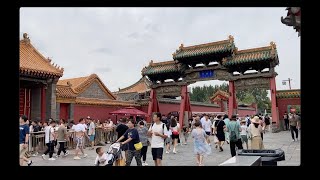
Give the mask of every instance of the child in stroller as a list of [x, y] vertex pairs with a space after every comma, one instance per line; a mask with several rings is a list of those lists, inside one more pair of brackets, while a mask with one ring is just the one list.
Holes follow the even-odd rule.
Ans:
[[106, 153], [104, 153], [103, 149], [100, 147], [99, 146], [96, 150], [97, 154], [97, 157], [95, 161], [95, 166], [112, 166], [116, 160], [117, 160], [122, 157], [121, 156], [120, 143], [113, 143], [109, 148], [108, 152]]

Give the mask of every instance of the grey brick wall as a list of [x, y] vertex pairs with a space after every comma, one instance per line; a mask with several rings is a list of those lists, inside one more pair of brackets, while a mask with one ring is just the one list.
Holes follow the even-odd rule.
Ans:
[[59, 120], [60, 118], [60, 103], [56, 103], [56, 116]]
[[78, 97], [92, 98], [107, 99], [112, 99], [102, 90], [97, 82], [92, 83], [88, 88], [87, 87], [85, 91], [80, 94], [79, 95]]
[[70, 103], [69, 108], [69, 119], [70, 121], [68, 122], [73, 121], [74, 121], [74, 104], [72, 103]]
[[56, 107], [56, 83], [57, 82], [48, 84], [46, 91], [46, 120], [51, 117], [52, 118], [55, 120], [57, 120]]
[[35, 88], [31, 90], [31, 120], [39, 120], [37, 121], [41, 120], [41, 88]]

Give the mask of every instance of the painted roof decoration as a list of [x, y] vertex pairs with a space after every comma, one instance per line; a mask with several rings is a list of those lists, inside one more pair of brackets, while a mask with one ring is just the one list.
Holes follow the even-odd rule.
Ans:
[[77, 96], [77, 92], [72, 89], [71, 86], [67, 85], [57, 85], [56, 88], [57, 92], [56, 90], [56, 96], [59, 98], [66, 98], [75, 99]]
[[279, 98], [300, 98], [300, 89], [294, 89], [292, 90], [280, 90], [276, 91], [276, 97]]
[[[115, 97], [104, 84], [96, 74], [91, 74], [90, 76], [75, 78], [59, 80], [57, 84], [57, 98], [62, 101], [66, 99], [73, 99], [76, 104], [87, 105], [109, 106], [139, 106], [141, 105], [135, 103], [132, 101], [124, 101], [116, 100]], [[107, 94], [108, 94], [111, 99], [86, 98], [82, 97], [78, 97], [78, 95], [84, 91], [94, 82], [96, 82], [101, 86], [103, 91]]]
[[[76, 94], [80, 94], [82, 92], [94, 82], [98, 82], [103, 88], [103, 89], [107, 95], [108, 94], [111, 98], [115, 100], [116, 98], [104, 84], [99, 77], [95, 74], [91, 74], [90, 76], [75, 78], [59, 80], [57, 84], [58, 85], [66, 86], [70, 86], [72, 89]], [[62, 86], [57, 86], [57, 88], [61, 87]]]
[[276, 44], [273, 42], [271, 42], [269, 46], [257, 48], [243, 50], [239, 51], [236, 49], [235, 53], [233, 56], [229, 57], [223, 59], [223, 65], [227, 67], [230, 66], [235, 66], [243, 63], [247, 63], [268, 61], [273, 61], [277, 64], [276, 65], [279, 63], [278, 58], [276, 47]]
[[212, 54], [228, 52], [233, 52], [235, 48], [234, 40], [233, 36], [230, 35], [228, 39], [226, 40], [214, 42], [203, 44], [185, 47], [183, 46], [185, 45], [181, 44], [178, 50], [177, 49], [175, 53], [173, 53], [173, 58], [174, 60], [178, 60], [195, 56], [199, 56]]
[[139, 79], [140, 80], [135, 83], [125, 88], [121, 89], [120, 88], [118, 92], [116, 92], [116, 94], [125, 93], [132, 93], [134, 92], [139, 93], [143, 93], [150, 90], [149, 85], [150, 87], [151, 83], [146, 77], [147, 76], [143, 76], [143, 77]]
[[63, 76], [63, 73], [64, 69], [56, 64], [52, 63], [50, 58], [45, 58], [31, 43], [30, 39], [27, 34], [28, 33], [23, 33], [23, 38], [20, 42], [20, 74], [32, 75], [42, 77], [49, 77], [47, 76], [59, 77]]
[[171, 60], [172, 61], [167, 61], [155, 63], [154, 63], [152, 59], [149, 64], [150, 65], [144, 68], [143, 67], [142, 74], [143, 76], [148, 75], [160, 74], [165, 73], [178, 73], [184, 71], [187, 67], [187, 66], [183, 64], [177, 63], [175, 61]]
[[221, 101], [221, 99], [228, 99], [229, 97], [229, 93], [221, 90], [216, 91], [214, 94], [212, 94], [214, 95], [209, 98], [213, 101]]

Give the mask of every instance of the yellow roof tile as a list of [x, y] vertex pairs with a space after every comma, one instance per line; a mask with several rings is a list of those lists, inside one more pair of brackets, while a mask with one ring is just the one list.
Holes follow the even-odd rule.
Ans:
[[20, 41], [20, 73], [27, 74], [34, 74], [39, 76], [42, 75], [50, 75], [60, 77], [63, 75], [63, 68], [57, 67], [57, 65], [51, 64], [51, 60], [46, 58], [37, 50], [35, 48], [30, 42], [30, 39], [28, 38], [26, 32], [24, 35], [24, 39]]

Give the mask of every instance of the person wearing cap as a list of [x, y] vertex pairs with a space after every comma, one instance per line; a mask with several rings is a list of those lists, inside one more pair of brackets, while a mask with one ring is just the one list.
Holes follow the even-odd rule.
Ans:
[[255, 117], [251, 120], [251, 124], [250, 124], [248, 129], [249, 135], [249, 139], [251, 139], [251, 149], [256, 149], [260, 150], [264, 148], [261, 136], [262, 131], [263, 133], [262, 126], [260, 124], [260, 120], [258, 116], [253, 116]]
[[[238, 149], [243, 149], [240, 133], [241, 132], [241, 128], [237, 121], [237, 117], [236, 115], [232, 115], [230, 121], [226, 127], [226, 131], [229, 132], [230, 140], [230, 147], [231, 155], [233, 158], [236, 154], [236, 145]], [[232, 138], [232, 134], [235, 134], [234, 139]], [[233, 132], [235, 133], [232, 133]]]

